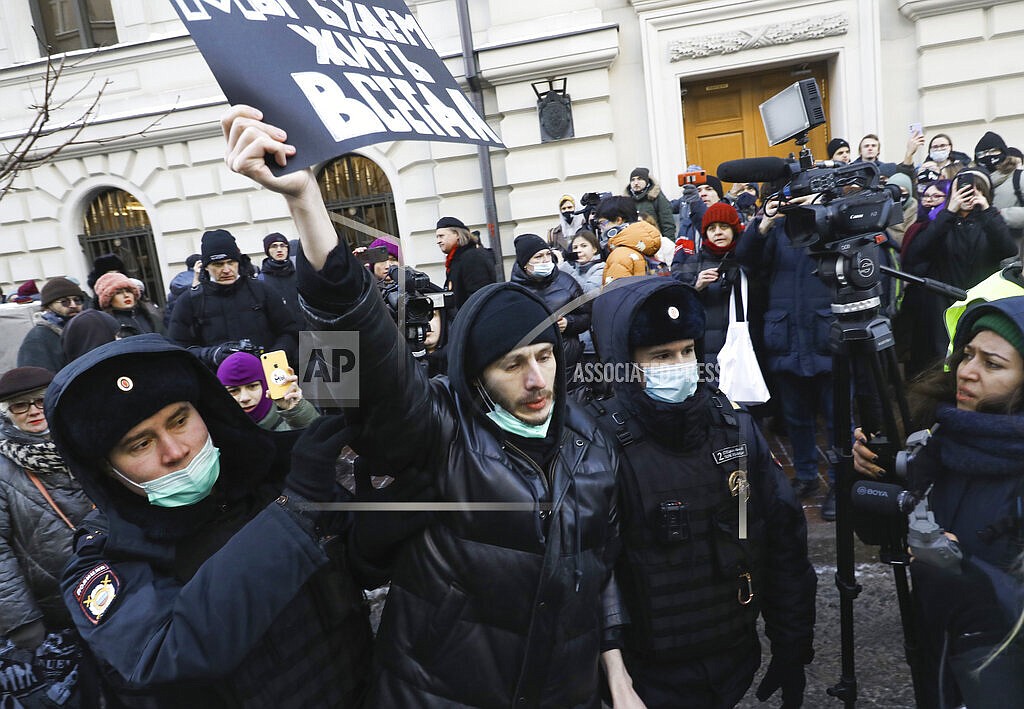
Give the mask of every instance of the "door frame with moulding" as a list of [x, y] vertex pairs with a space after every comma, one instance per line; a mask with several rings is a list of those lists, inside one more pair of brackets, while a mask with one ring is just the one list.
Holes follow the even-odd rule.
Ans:
[[[829, 60], [820, 60], [766, 70], [739, 74], [707, 76], [697, 80], [681, 81], [683, 124], [687, 164], [698, 164], [713, 174], [721, 162], [732, 159], [769, 156], [785, 157], [798, 150], [792, 141], [772, 147], [768, 145], [759, 111], [759, 104], [793, 83], [806, 78], [815, 78], [818, 83], [826, 116], [830, 116], [828, 82]], [[808, 145], [817, 160], [828, 159], [825, 148], [831, 137], [827, 123], [810, 131]]]

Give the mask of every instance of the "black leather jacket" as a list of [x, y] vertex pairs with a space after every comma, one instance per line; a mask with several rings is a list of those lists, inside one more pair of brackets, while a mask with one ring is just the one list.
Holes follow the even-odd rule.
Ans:
[[[564, 385], [558, 386], [552, 423], [559, 447], [547, 470], [541, 470], [513, 447], [505, 434], [485, 416], [478, 397], [464, 377], [464, 341], [483, 303], [500, 290], [512, 288], [540, 300], [518, 285], [498, 284], [485, 287], [461, 309], [448, 344], [449, 376], [429, 380], [408, 354], [369, 277], [343, 246], [332, 252], [323, 270], [315, 273], [304, 257], [299, 257], [299, 289], [309, 322], [318, 329], [359, 330], [361, 406], [345, 410], [350, 422], [362, 425], [362, 436], [352, 447], [381, 460], [390, 470], [432, 473], [443, 502], [497, 502], [518, 505], [507, 511], [458, 510], [435, 515], [429, 526], [408, 542], [398, 557], [378, 637], [377, 669], [367, 706], [600, 707], [598, 663], [604, 629], [623, 624], [610, 568], [618, 546], [615, 518], [615, 454], [587, 414], [574, 402], [567, 402]], [[559, 346], [555, 348], [559, 367], [565, 367]]]

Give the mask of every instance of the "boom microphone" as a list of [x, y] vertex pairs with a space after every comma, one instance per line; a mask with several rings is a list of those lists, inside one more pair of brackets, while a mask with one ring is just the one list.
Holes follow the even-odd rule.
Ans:
[[792, 175], [791, 165], [798, 166], [798, 164], [776, 157], [759, 157], [726, 161], [719, 165], [716, 173], [718, 178], [727, 182], [749, 183], [754, 182], [769, 182]]
[[914, 494], [898, 485], [863, 481], [859, 481], [852, 487], [851, 496], [855, 508], [868, 512], [873, 512], [885, 515], [907, 514], [913, 510], [919, 501]]

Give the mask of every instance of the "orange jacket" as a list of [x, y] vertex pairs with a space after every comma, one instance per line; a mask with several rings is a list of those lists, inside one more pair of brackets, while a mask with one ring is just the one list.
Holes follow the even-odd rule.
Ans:
[[617, 278], [647, 274], [647, 264], [645, 256], [655, 256], [661, 245], [661, 234], [658, 228], [645, 221], [639, 221], [628, 226], [610, 239], [609, 244], [612, 248], [606, 260], [602, 286]]

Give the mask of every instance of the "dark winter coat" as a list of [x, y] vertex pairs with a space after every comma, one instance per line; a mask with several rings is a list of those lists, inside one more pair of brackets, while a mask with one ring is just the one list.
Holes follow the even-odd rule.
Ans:
[[[513, 266], [510, 281], [527, 288], [540, 296], [550, 310], [554, 312], [568, 303], [583, 295], [582, 285], [570, 274], [558, 268], [545, 278], [538, 278], [528, 275], [517, 263]], [[572, 371], [580, 360], [583, 350], [580, 335], [589, 329], [591, 320], [591, 302], [588, 301], [565, 315], [567, 325], [562, 335], [567, 371]]]
[[[42, 620], [49, 631], [71, 627], [71, 618], [64, 604], [60, 588], [62, 571], [71, 554], [73, 532], [53, 509], [20, 466], [0, 454], [0, 599], [0, 637], [8, 635], [10, 631], [37, 620]], [[65, 472], [33, 470], [37, 477], [64, 514], [77, 526], [93, 507], [78, 483]], [[22, 433], [5, 420], [0, 431], [2, 437], [29, 443], [39, 441], [40, 437]]]
[[168, 295], [164, 311], [163, 319], [165, 327], [169, 327], [173, 311], [174, 306], [179, 298], [183, 295], [191, 288], [194, 274], [192, 270], [185, 270], [175, 275], [170, 283]]
[[301, 330], [304, 323], [302, 312], [298, 302], [297, 286], [294, 265], [291, 260], [287, 259], [283, 262], [278, 262], [268, 257], [262, 263], [258, 278], [277, 298], [278, 296], [287, 307]]
[[490, 250], [476, 247], [471, 245], [458, 247], [447, 269], [447, 289], [454, 293], [455, 303], [456, 308], [461, 308], [473, 293], [487, 285], [496, 282], [495, 264]]
[[[621, 624], [610, 581], [610, 554], [614, 554], [614, 458], [608, 443], [578, 406], [566, 400], [564, 385], [558, 386], [549, 438], [558, 443], [554, 459], [543, 473], [513, 446], [508, 436], [484, 415], [481, 399], [464, 375], [465, 342], [483, 303], [503, 289], [514, 289], [539, 301], [531, 292], [512, 284], [496, 284], [483, 289], [461, 309], [448, 342], [449, 375], [429, 380], [410, 355], [366, 272], [342, 245], [330, 254], [323, 270], [316, 274], [302, 256], [298, 263], [300, 291], [310, 320], [319, 329], [359, 330], [361, 347], [377, 356], [360, 364], [360, 389], [374, 393], [345, 415], [362, 423], [364, 435], [352, 447], [382, 460], [386, 469], [431, 474], [444, 502], [499, 501], [527, 505], [528, 510], [500, 512], [453, 511], [439, 516], [405, 546], [397, 561], [378, 636], [376, 672], [368, 706], [599, 707], [599, 658], [602, 628]], [[558, 367], [565, 368], [560, 346], [554, 348]], [[541, 502], [551, 502], [550, 512], [539, 508]]]
[[[361, 598], [337, 552], [320, 535], [345, 531], [326, 518], [318, 534], [309, 519], [276, 500], [282, 489], [296, 435], [264, 432], [249, 419], [216, 378], [195, 359], [184, 354], [199, 379], [200, 398], [195, 404], [220, 452], [220, 473], [211, 495], [192, 506], [159, 508], [127, 489], [92, 460], [79, 459], [67, 445], [66, 419], [53, 415], [67, 389], [84, 371], [116, 353], [140, 357], [182, 350], [154, 335], [142, 335], [88, 352], [59, 373], [47, 393], [46, 412], [57, 447], [98, 509], [87, 517], [75, 537], [75, 552], [63, 575], [62, 590], [78, 630], [122, 700], [131, 707], [252, 707], [359, 706], [369, 663], [370, 630]], [[87, 612], [88, 590], [105, 574], [116, 596], [97, 620]]]
[[[804, 664], [811, 661], [815, 605], [816, 576], [807, 556], [806, 520], [780, 465], [775, 460], [768, 445], [748, 413], [737, 409], [729, 412], [738, 420], [741, 436], [748, 448], [747, 471], [752, 491], [749, 506], [751, 542], [759, 557], [752, 568], [760, 570], [761, 578], [754, 581], [773, 652]], [[685, 459], [701, 449], [713, 423], [711, 389], [707, 383], [700, 383], [695, 394], [679, 405], [655, 401], [644, 393], [642, 382], [619, 380], [613, 385], [615, 399], [644, 430], [644, 441], [635, 445], [652, 445], [662, 457]], [[680, 286], [672, 279], [642, 277], [630, 279], [603, 293], [594, 306], [593, 334], [602, 362], [615, 365], [632, 361], [628, 327], [640, 306], [659, 290]], [[620, 475], [620, 493], [624, 552], [632, 537], [625, 535], [631, 524], [653, 525], [653, 519], [645, 523], [634, 499], [640, 493]], [[627, 589], [630, 582], [626, 577], [624, 554], [620, 561], [620, 587]], [[686, 475], [687, 465], [680, 462], [679, 475]], [[716, 468], [709, 454], [706, 465]], [[737, 604], [736, 614], [747, 612]]]
[[624, 194], [634, 199], [638, 213], [641, 217], [647, 215], [654, 219], [662, 237], [674, 242], [676, 233], [676, 223], [672, 213], [672, 205], [662, 192], [661, 187], [651, 178], [647, 189], [637, 195], [631, 191], [628, 185]]
[[[929, 496], [938, 522], [948, 531], [954, 532], [967, 552], [1001, 568], [1007, 568], [1020, 552], [1019, 539], [1024, 535], [1019, 526], [1021, 511], [1019, 497], [1024, 497], [1024, 414], [993, 414], [958, 410], [952, 403], [939, 404], [936, 416], [939, 427], [911, 468], [917, 488], [924, 489], [927, 481], [936, 483]], [[970, 341], [973, 322], [984, 313], [998, 312], [1005, 315], [1024, 330], [1024, 296], [994, 300], [967, 310], [957, 325], [954, 348], [960, 350]], [[979, 532], [998, 526], [1001, 520], [1015, 520], [1015, 524], [1003, 534], [987, 540]]]
[[182, 297], [176, 305], [168, 333], [169, 340], [187, 348], [216, 346], [228, 342], [248, 339], [266, 351], [285, 350], [290, 363], [297, 363], [298, 325], [288, 308], [266, 285], [243, 274], [233, 284], [225, 286], [205, 281]]
[[129, 310], [110, 308], [105, 310], [118, 321], [119, 327], [126, 327], [132, 329], [137, 334], [147, 334], [151, 333], [164, 334], [165, 330], [158, 316], [140, 303], [140, 304]]
[[43, 312], [33, 313], [33, 320], [35, 324], [26, 334], [20, 346], [17, 357], [17, 366], [35, 366], [44, 368], [52, 372], [57, 372], [65, 364], [61, 340], [62, 328], [54, 324], [43, 317]]
[[[699, 272], [711, 268], [722, 268], [719, 280], [709, 284], [696, 294], [704, 306], [706, 317], [706, 328], [701, 347], [702, 361], [716, 365], [718, 355], [725, 343], [730, 321], [730, 296], [734, 288], [739, 289], [741, 267], [737, 262], [733, 251], [721, 256], [702, 248], [697, 254], [689, 254], [680, 249], [676, 251], [672, 266], [672, 274], [678, 280], [690, 286], [695, 285]], [[763, 315], [764, 294], [758, 281], [753, 281], [744, 270], [747, 280], [747, 302], [743, 302], [743, 313], [750, 324], [748, 328], [756, 351], [760, 353], [764, 320]]]
[[[963, 289], [968, 289], [999, 270], [1001, 260], [1016, 255], [1017, 246], [998, 210], [992, 207], [983, 211], [973, 211], [964, 218], [944, 208], [925, 229], [914, 236], [904, 254], [903, 269], [914, 275], [932, 278]], [[943, 312], [954, 301], [939, 294], [918, 292], [909, 305], [913, 310], [907, 316], [913, 324], [911, 340], [917, 359], [937, 359], [945, 354], [949, 341], [944, 327]]]
[[785, 217], [779, 217], [766, 235], [762, 236], [758, 229], [761, 217], [752, 220], [739, 240], [735, 251], [737, 260], [753, 277], [767, 280], [768, 298], [764, 315], [763, 350], [768, 371], [787, 372], [805, 378], [832, 371], [832, 363], [829, 345], [829, 331], [834, 318], [831, 309], [833, 296], [829, 287], [815, 275], [818, 266], [807, 254], [807, 249], [793, 247], [784, 229]]

